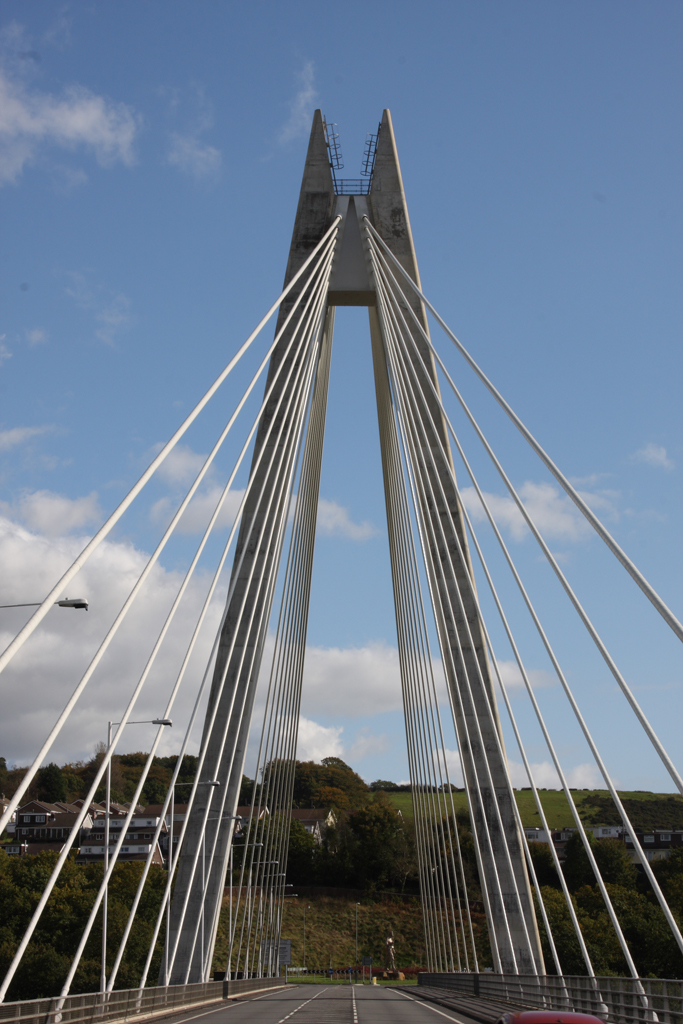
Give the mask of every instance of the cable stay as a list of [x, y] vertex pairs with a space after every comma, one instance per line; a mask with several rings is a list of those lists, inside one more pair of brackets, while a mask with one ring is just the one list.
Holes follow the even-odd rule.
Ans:
[[[232, 453], [208, 522], [183, 563], [164, 622], [150, 639], [141, 672], [121, 683], [117, 733], [100, 760], [70, 835], [59, 853], [0, 987], [0, 1002], [6, 998], [138, 702], [163, 689], [164, 722], [187, 704], [179, 753], [115, 953], [103, 942], [101, 1011], [126, 973], [131, 937], [149, 889], [166, 818], [174, 822], [177, 786], [189, 786], [180, 834], [170, 833], [167, 872], [139, 977], [139, 992], [156, 984], [166, 990], [208, 981], [218, 965], [228, 978], [277, 979], [288, 888], [288, 857], [336, 305], [368, 305], [407, 760], [411, 782], [415, 857], [421, 904], [425, 965], [434, 974], [480, 973], [486, 937], [495, 971], [515, 991], [553, 971], [559, 976], [553, 1006], [576, 1007], [574, 979], [562, 974], [568, 963], [566, 936], [552, 930], [558, 911], [539, 880], [515, 796], [499, 710], [499, 694], [542, 827], [550, 840], [550, 828], [525, 741], [526, 727], [541, 736], [564, 795], [627, 971], [635, 1021], [658, 1022], [647, 984], [638, 974], [639, 953], [627, 941], [622, 912], [602, 874], [547, 715], [532, 686], [528, 643], [547, 656], [559, 685], [557, 694], [598, 770], [653, 895], [653, 908], [683, 953], [683, 936], [626, 810], [580, 700], [549, 637], [546, 611], [535, 604], [477, 474], [470, 446], [459, 436], [448, 410], [452, 403], [479, 458], [498, 474], [570, 606], [568, 622], [587, 632], [650, 744], [683, 795], [683, 780], [470, 407], [429, 334], [429, 313], [524, 439], [679, 640], [683, 626], [498, 391], [421, 290], [389, 111], [371, 138], [363, 189], [334, 175], [342, 165], [336, 134], [316, 111], [283, 291], [193, 409], [0, 656], [2, 672], [237, 367], [276, 312], [273, 339], [237, 388], [234, 406], [0, 819], [0, 832], [7, 826], [111, 647], [155, 568], [175, 537], [186, 511], [227, 449]], [[89, 941], [108, 905], [109, 889], [162, 739], [160, 720], [70, 963], [48, 1013], [59, 1024]], [[583, 996], [598, 1013], [615, 1016], [614, 997], [582, 925], [553, 841], [548, 844], [568, 917], [566, 927], [586, 973]], [[150, 683], [195, 587], [199, 564], [208, 571], [178, 664], [167, 681]], [[453, 745], [465, 788], [481, 903], [461, 839], [466, 830], [453, 798]], [[476, 531], [457, 479], [454, 454], [481, 505], [488, 549]], [[249, 472], [225, 541], [215, 536], [240, 476]], [[505, 678], [508, 649], [519, 672], [524, 710], [517, 714]], [[256, 774], [248, 815], [237, 808], [247, 751]], [[198, 748], [193, 782], [181, 782], [184, 759]], [[264, 709], [255, 740], [250, 739], [258, 686]], [[209, 659], [196, 674], [189, 664], [205, 646]], [[225, 954], [216, 945], [220, 925], [228, 939]]]

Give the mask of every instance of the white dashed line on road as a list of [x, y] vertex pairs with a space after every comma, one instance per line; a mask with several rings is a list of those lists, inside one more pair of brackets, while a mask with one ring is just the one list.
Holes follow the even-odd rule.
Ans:
[[402, 992], [397, 989], [393, 989], [400, 995], [414, 1002], [418, 1003], [425, 1008], [430, 1010], [435, 1013], [447, 1018], [447, 1019], [455, 1022], [455, 1024], [463, 1024], [465, 1023], [447, 1013], [437, 1009], [429, 1003], [417, 999]]

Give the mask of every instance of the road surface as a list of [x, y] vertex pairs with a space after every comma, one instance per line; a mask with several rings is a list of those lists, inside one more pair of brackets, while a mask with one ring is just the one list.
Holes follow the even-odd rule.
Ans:
[[164, 1024], [251, 1024], [348, 1024], [445, 1024], [450, 1021], [460, 1024], [475, 1024], [469, 1018], [459, 1013], [417, 999], [417, 988], [411, 987], [407, 990], [365, 985], [306, 985], [293, 985], [251, 998], [225, 1001], [218, 1008], [188, 1010], [164, 1019]]

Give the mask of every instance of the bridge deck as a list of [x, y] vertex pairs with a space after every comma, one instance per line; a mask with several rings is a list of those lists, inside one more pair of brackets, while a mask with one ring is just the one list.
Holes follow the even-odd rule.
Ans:
[[439, 1007], [422, 1000], [423, 993], [412, 987], [405, 990], [395, 988], [354, 985], [307, 985], [293, 985], [251, 998], [235, 999], [216, 1008], [204, 1010], [191, 1009], [164, 1019], [170, 1024], [245, 1024], [297, 1024], [437, 1024], [438, 1020], [448, 1020], [463, 1024], [480, 1024], [484, 1019], [494, 1021], [499, 1014], [493, 1010], [488, 1018], [471, 1016], [450, 1010], [445, 1004], [450, 1001], [450, 994], [438, 993]]

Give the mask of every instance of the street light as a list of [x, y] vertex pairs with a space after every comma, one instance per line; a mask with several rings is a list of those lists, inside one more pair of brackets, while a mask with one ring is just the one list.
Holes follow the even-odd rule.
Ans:
[[[82, 598], [76, 599], [71, 599], [65, 598], [55, 602], [54, 605], [65, 608], [83, 609], [88, 610], [89, 604], [87, 600]], [[43, 602], [31, 602], [29, 603], [24, 603], [0, 605], [2, 609], [10, 608], [31, 607], [39, 607]]]
[[[104, 873], [106, 877], [109, 865], [110, 808], [111, 800], [111, 757], [109, 757], [106, 772], [105, 823], [104, 848]], [[106, 989], [106, 956], [107, 934], [108, 898], [108, 883], [105, 887], [103, 900], [101, 968], [100, 990], [103, 994]], [[126, 725], [143, 724], [152, 724], [172, 727], [172, 720], [164, 718], [150, 720], [127, 722]], [[118, 726], [122, 723], [109, 721], [108, 728], [107, 755], [109, 754], [112, 744], [112, 726]], [[60, 606], [75, 607], [87, 607], [87, 603], [82, 602], [78, 604], [65, 604], [57, 602]]]
[[356, 901], [355, 908], [355, 953], [356, 967], [358, 964], [358, 907], [361, 905]]
[[309, 909], [310, 911], [310, 904], [308, 907], [304, 904], [303, 913], [303, 968], [306, 969], [306, 910]]

